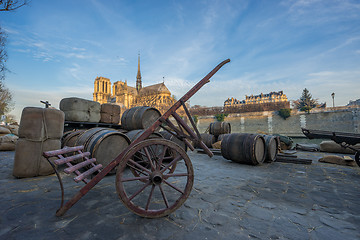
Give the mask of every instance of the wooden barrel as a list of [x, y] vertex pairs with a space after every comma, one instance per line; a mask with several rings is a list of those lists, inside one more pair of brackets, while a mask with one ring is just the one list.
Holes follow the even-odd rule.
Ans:
[[214, 135], [216, 137], [222, 134], [227, 134], [231, 133], [231, 127], [230, 123], [226, 122], [212, 122], [214, 123], [210, 123], [209, 129], [209, 133]]
[[[125, 133], [126, 135], [130, 140], [132, 142], [138, 137], [146, 130], [143, 129], [136, 129], [138, 130], [133, 130], [126, 133]], [[148, 139], [157, 138], [163, 138], [163, 136], [159, 133], [154, 132], [154, 133], [151, 134], [148, 138]]]
[[[97, 162], [101, 164], [105, 167], [121, 153], [125, 150], [126, 147], [130, 144], [130, 140], [125, 134], [113, 129], [105, 128], [100, 129], [102, 130], [96, 131], [94, 130], [92, 135], [88, 136], [88, 140], [85, 141], [86, 143], [85, 151], [90, 152], [90, 158], [96, 158]], [[112, 174], [117, 173], [115, 168], [109, 173]]]
[[187, 146], [184, 141], [181, 140], [173, 135], [167, 131], [160, 131], [162, 132], [158, 132], [162, 135], [163, 138], [171, 141], [177, 144], [183, 149], [186, 151], [187, 151]]
[[72, 147], [76, 146], [76, 143], [78, 136], [82, 134], [85, 130], [75, 130], [77, 131], [72, 131], [66, 132], [61, 139], [61, 148], [66, 147], [64, 146]]
[[78, 146], [83, 145], [84, 147], [84, 149], [86, 149], [88, 144], [90, 141], [94, 136], [97, 132], [104, 130], [108, 130], [110, 128], [105, 128], [95, 127], [97, 128], [92, 128], [84, 131], [79, 135], [77, 137], [75, 144], [75, 146]]
[[[203, 134], [200, 134], [201, 138], [204, 143], [208, 148], [212, 148], [212, 144], [215, 143], [216, 139], [214, 135], [205, 133], [201, 133]], [[200, 143], [194, 142], [194, 147], [196, 148], [200, 148], [202, 147], [198, 144]]]
[[275, 161], [278, 151], [278, 146], [277, 137], [270, 135], [263, 135], [265, 142], [265, 162], [270, 162], [268, 163]]
[[227, 159], [235, 162], [248, 164], [253, 165], [257, 165], [263, 163], [265, 156], [265, 142], [264, 138], [260, 135], [254, 134], [245, 134], [247, 133], [241, 134], [237, 133], [235, 134], [231, 134], [223, 139], [221, 143], [221, 152], [223, 157]]
[[231, 134], [222, 134], [217, 137], [217, 141], [221, 141], [226, 137], [230, 135]]
[[125, 129], [130, 131], [132, 130], [141, 129], [145, 129], [152, 125], [161, 115], [159, 111], [160, 110], [158, 110], [154, 108], [145, 106], [140, 106], [142, 107], [136, 107], [129, 109], [126, 110], [122, 115], [121, 120], [121, 124], [124, 130]]

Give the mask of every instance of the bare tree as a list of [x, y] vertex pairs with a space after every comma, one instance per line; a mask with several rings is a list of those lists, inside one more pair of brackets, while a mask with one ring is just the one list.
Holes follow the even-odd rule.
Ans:
[[2, 82], [0, 84], [0, 115], [4, 115], [11, 111], [13, 109], [14, 105], [13, 101], [12, 100], [12, 94], [9, 89], [4, 86]]
[[0, 82], [5, 79], [5, 72], [7, 71], [6, 64], [7, 59], [6, 44], [7, 36], [6, 34], [0, 26]]
[[0, 11], [13, 11], [23, 6], [28, 4], [30, 2], [27, 0], [0, 0]]
[[[7, 55], [6, 48], [7, 34], [0, 25], [0, 115], [6, 114], [12, 110], [14, 106], [12, 94], [8, 88], [4, 85], [5, 75], [6, 71], [8, 71], [6, 67]], [[28, 4], [30, 2], [27, 0], [0, 0], [0, 11], [13, 11], [23, 6]]]

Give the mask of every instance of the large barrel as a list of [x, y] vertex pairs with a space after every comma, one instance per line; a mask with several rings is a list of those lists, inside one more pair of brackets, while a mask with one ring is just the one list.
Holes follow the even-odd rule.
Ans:
[[278, 151], [278, 146], [277, 137], [270, 135], [263, 135], [265, 142], [265, 160], [263, 161], [267, 162], [271, 163], [271, 162], [275, 161]]
[[[94, 131], [92, 135], [88, 137], [88, 139], [86, 142], [86, 146], [85, 150], [90, 152], [92, 158], [96, 158], [97, 162], [102, 164], [104, 168], [121, 153], [125, 150], [125, 148], [130, 144], [130, 140], [125, 134], [113, 129], [104, 128], [99, 131]], [[113, 169], [110, 173], [115, 173], [117, 169]]]
[[97, 132], [105, 130], [107, 130], [110, 128], [105, 128], [95, 127], [97, 128], [92, 128], [84, 131], [79, 135], [77, 137], [75, 142], [75, 146], [78, 146], [83, 145], [85, 150], [86, 148], [87, 150], [87, 146], [89, 142], [94, 136]]
[[[201, 138], [204, 143], [208, 148], [212, 148], [212, 144], [214, 144], [216, 140], [215, 136], [211, 134], [203, 133], [199, 135], [201, 136]], [[197, 148], [201, 148], [201, 147], [198, 142], [194, 142], [194, 147]]]
[[162, 135], [163, 138], [171, 141], [177, 144], [183, 149], [186, 151], [187, 151], [187, 146], [184, 141], [181, 140], [172, 134], [167, 131], [160, 131], [162, 132], [158, 132]]
[[248, 164], [253, 165], [257, 165], [263, 163], [265, 156], [265, 142], [264, 138], [260, 135], [254, 134], [245, 134], [247, 133], [241, 134], [237, 133], [235, 134], [231, 134], [227, 136], [222, 140], [221, 145], [221, 152], [223, 157], [227, 159], [235, 162]]
[[227, 134], [231, 133], [231, 127], [230, 123], [226, 122], [212, 122], [214, 123], [210, 123], [209, 129], [209, 133], [215, 136], [216, 137], [222, 134]]
[[130, 131], [132, 130], [141, 129], [145, 129], [151, 126], [161, 115], [159, 111], [155, 108], [144, 106], [140, 106], [142, 107], [136, 107], [129, 109], [126, 110], [122, 115], [121, 120], [121, 124], [123, 128]]
[[[126, 133], [125, 133], [126, 135], [130, 140], [132, 142], [138, 137], [146, 130], [143, 129], [136, 129], [138, 130], [133, 130]], [[148, 139], [157, 138], [163, 138], [163, 136], [159, 133], [154, 132], [154, 133], [151, 134], [148, 138]]]

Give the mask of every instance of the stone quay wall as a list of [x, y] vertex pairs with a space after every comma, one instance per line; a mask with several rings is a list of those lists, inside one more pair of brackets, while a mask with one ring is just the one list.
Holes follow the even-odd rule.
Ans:
[[[314, 110], [308, 114], [306, 113], [293, 110], [290, 117], [285, 120], [276, 113], [278, 112], [258, 112], [235, 114], [230, 114], [224, 119], [231, 124], [231, 133], [258, 133], [279, 134], [296, 137], [304, 137], [301, 128], [331, 131], [355, 133], [360, 133], [360, 106], [354, 107], [346, 107], [328, 108], [320, 110]], [[197, 126], [200, 132], [205, 132], [209, 125], [216, 120], [214, 116], [199, 116]]]

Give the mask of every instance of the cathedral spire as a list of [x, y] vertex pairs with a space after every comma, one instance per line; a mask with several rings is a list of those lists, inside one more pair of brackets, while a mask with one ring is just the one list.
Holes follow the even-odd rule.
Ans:
[[140, 68], [140, 52], [138, 55], [138, 68], [136, 80], [136, 88], [138, 92], [139, 92], [142, 87], [141, 75]]

